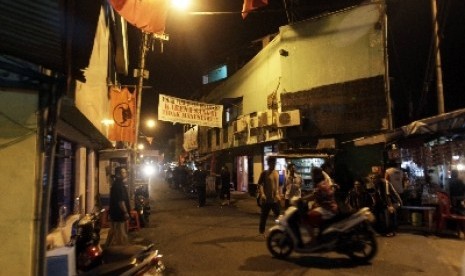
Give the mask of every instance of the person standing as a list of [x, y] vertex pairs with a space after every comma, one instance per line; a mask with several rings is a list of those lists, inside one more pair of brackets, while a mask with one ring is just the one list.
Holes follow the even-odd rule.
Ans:
[[105, 245], [108, 247], [116, 245], [124, 245], [128, 243], [128, 228], [127, 221], [130, 217], [129, 213], [130, 209], [129, 198], [127, 189], [125, 186], [127, 182], [128, 176], [127, 170], [122, 167], [115, 167], [115, 179], [111, 186], [110, 193], [109, 218], [110, 218], [110, 227]]
[[296, 173], [296, 171], [295, 164], [291, 163], [288, 166], [289, 175], [287, 176], [286, 181], [285, 203], [285, 208], [288, 208], [290, 204], [290, 200], [294, 197], [299, 198], [301, 198], [301, 194], [302, 180], [301, 176]]
[[372, 176], [376, 192], [375, 195], [375, 213], [376, 219], [378, 226], [378, 231], [382, 234], [387, 237], [395, 236], [397, 228], [397, 209], [403, 204], [400, 196], [395, 189], [391, 183], [378, 174], [375, 174]]
[[404, 191], [404, 187], [403, 178], [404, 177], [403, 172], [400, 168], [400, 164], [393, 162], [391, 162], [388, 169], [386, 169], [385, 174], [385, 180], [391, 183], [398, 194], [402, 196]]
[[[230, 203], [230, 189], [231, 175], [229, 170], [227, 166], [223, 164], [220, 176], [221, 180], [221, 199], [223, 200], [222, 205], [229, 205]], [[226, 201], [225, 199], [226, 197]]]
[[203, 167], [203, 163], [198, 163], [198, 167], [196, 171], [194, 171], [193, 176], [193, 181], [195, 186], [197, 190], [198, 198], [198, 207], [204, 207], [206, 203], [206, 184], [207, 172]]
[[353, 212], [358, 210], [364, 207], [367, 207], [371, 209], [369, 210], [373, 210], [374, 205], [374, 201], [372, 197], [368, 191], [367, 193], [367, 191], [364, 184], [362, 180], [358, 179], [359, 180], [355, 180], [353, 189], [350, 190], [346, 199], [346, 205], [348, 206], [349, 210]]
[[451, 175], [450, 179], [448, 183], [449, 189], [449, 194], [451, 202], [453, 212], [463, 215], [465, 215], [465, 207], [463, 204], [464, 199], [465, 195], [465, 185], [463, 181], [458, 177], [458, 170], [451, 170]]
[[265, 231], [266, 222], [269, 215], [270, 210], [272, 210], [275, 216], [278, 217], [280, 213], [280, 208], [281, 192], [279, 188], [279, 177], [278, 173], [275, 169], [276, 163], [276, 157], [270, 156], [267, 160], [268, 169], [262, 172], [259, 179], [259, 192], [261, 204], [261, 209], [259, 227], [259, 232], [262, 236]]

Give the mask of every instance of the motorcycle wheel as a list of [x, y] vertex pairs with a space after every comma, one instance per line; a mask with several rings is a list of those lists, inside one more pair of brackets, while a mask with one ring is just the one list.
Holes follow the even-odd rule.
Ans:
[[294, 248], [294, 246], [292, 240], [287, 233], [284, 232], [280, 230], [276, 230], [271, 232], [269, 236], [267, 238], [267, 247], [271, 254], [275, 257], [281, 259], [288, 257], [292, 252]]
[[371, 230], [367, 229], [364, 231], [358, 231], [354, 233], [350, 238], [351, 239], [349, 251], [347, 254], [352, 260], [358, 263], [364, 263], [368, 262], [376, 255], [377, 251], [377, 243], [374, 232]]

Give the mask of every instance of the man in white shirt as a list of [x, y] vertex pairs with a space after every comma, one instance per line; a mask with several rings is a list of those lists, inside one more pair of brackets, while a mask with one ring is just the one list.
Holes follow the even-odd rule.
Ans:
[[398, 163], [390, 163], [389, 167], [385, 172], [385, 180], [386, 180], [392, 184], [397, 193], [402, 194], [403, 194], [404, 190], [403, 183], [403, 173], [401, 169], [400, 168], [400, 164]]

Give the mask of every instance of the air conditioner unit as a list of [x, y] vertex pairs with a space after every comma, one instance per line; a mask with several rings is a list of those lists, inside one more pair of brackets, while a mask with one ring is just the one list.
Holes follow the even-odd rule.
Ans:
[[258, 121], [258, 127], [262, 127], [269, 126], [273, 125], [273, 120], [272, 111], [266, 111], [264, 112], [258, 113], [258, 117], [257, 115]]
[[243, 132], [247, 130], [247, 122], [242, 118], [235, 121], [233, 121], [233, 129], [234, 133], [239, 133]]
[[258, 126], [258, 117], [250, 117], [249, 122], [249, 127], [252, 128], [257, 128]]
[[300, 125], [300, 110], [296, 109], [298, 110], [287, 111], [278, 113], [277, 116], [277, 126], [280, 127], [287, 127], [291, 126]]

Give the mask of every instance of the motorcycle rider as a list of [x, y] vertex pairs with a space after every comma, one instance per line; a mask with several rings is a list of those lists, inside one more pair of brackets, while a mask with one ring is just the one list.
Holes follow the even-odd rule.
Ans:
[[340, 212], [335, 198], [334, 191], [336, 184], [334, 184], [328, 174], [324, 172], [322, 168], [314, 167], [311, 172], [313, 182], [316, 183], [315, 186], [314, 192], [308, 196], [303, 198], [307, 200], [313, 200], [314, 202], [308, 213], [305, 223], [309, 232], [311, 239], [310, 244], [314, 244], [317, 243], [318, 236], [320, 229], [323, 225], [323, 222], [327, 221], [335, 217]]

